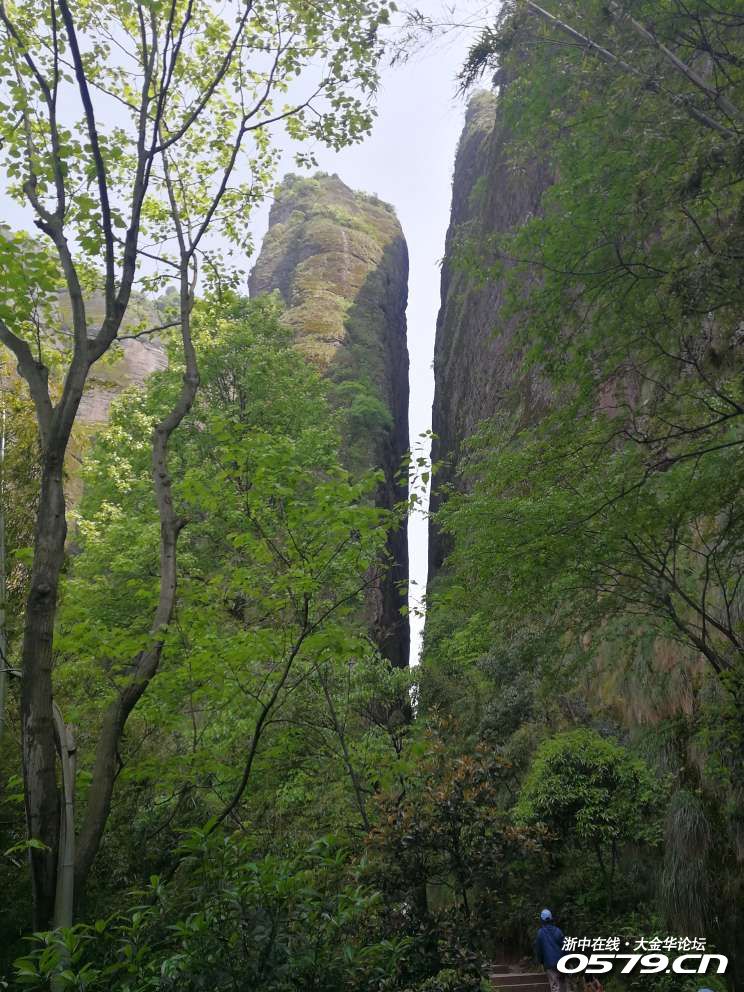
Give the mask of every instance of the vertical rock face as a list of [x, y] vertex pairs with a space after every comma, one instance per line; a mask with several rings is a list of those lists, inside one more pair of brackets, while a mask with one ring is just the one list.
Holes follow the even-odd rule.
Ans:
[[[167, 368], [168, 360], [164, 346], [157, 336], [133, 337], [142, 330], [159, 326], [166, 320], [159, 308], [159, 303], [133, 293], [122, 326], [120, 339], [103, 360], [94, 365], [88, 377], [80, 404], [71, 446], [67, 459], [67, 498], [71, 508], [80, 502], [83, 488], [80, 467], [91, 438], [108, 422], [112, 403], [126, 390], [132, 387], [144, 388], [147, 379], [154, 373]], [[104, 293], [94, 292], [86, 300], [86, 310], [90, 329], [98, 329], [105, 314]], [[62, 296], [59, 305], [60, 324], [67, 334], [71, 333], [71, 315], [67, 298]]]
[[[97, 428], [108, 421], [111, 404], [124, 390], [133, 386], [143, 387], [150, 375], [165, 368], [167, 364], [167, 356], [164, 347], [157, 337], [126, 338], [127, 336], [163, 323], [165, 319], [159, 310], [158, 302], [133, 293], [123, 322], [120, 340], [105, 360], [94, 365], [88, 378], [79, 408], [78, 423], [85, 428]], [[85, 305], [90, 328], [97, 329], [105, 315], [105, 303], [102, 291], [91, 293]], [[67, 333], [71, 332], [71, 314], [68, 298], [64, 296], [60, 298], [59, 312], [60, 322]]]
[[[435, 388], [432, 416], [432, 461], [441, 466], [432, 480], [431, 509], [436, 513], [451, 490], [468, 491], [467, 443], [484, 420], [502, 420], [513, 431], [536, 424], [560, 398], [536, 371], [525, 372], [517, 334], [513, 300], [507, 301], [507, 282], [516, 283], [503, 274], [510, 261], [498, 257], [498, 268], [488, 271], [489, 261], [497, 262], [494, 242], [540, 213], [543, 196], [556, 179], [547, 160], [536, 153], [526, 165], [516, 166], [509, 150], [519, 136], [508, 129], [497, 93], [482, 91], [471, 98], [457, 152], [453, 180], [451, 214], [441, 278], [441, 305], [437, 321], [434, 358]], [[693, 712], [689, 684], [700, 674], [702, 661], [658, 637], [643, 664], [653, 663], [662, 689], [652, 696], [645, 683], [640, 690], [628, 679], [620, 692], [617, 688], [622, 668], [616, 664], [619, 653], [610, 642], [596, 649], [597, 673], [586, 702], [589, 708], [600, 699], [611, 706], [626, 727], [631, 727]], [[432, 523], [429, 535], [429, 589], [434, 588], [452, 544]], [[632, 407], [643, 398], [636, 379], [629, 374], [623, 381], [624, 399]], [[532, 288], [523, 269], [519, 284], [527, 291]], [[477, 258], [478, 268], [468, 265], [468, 256]], [[617, 405], [614, 396], [607, 392], [608, 405]], [[471, 239], [476, 251], [468, 252]]]
[[[251, 296], [278, 290], [286, 306], [285, 320], [296, 336], [297, 345], [331, 382], [333, 399], [347, 411], [348, 429], [343, 452], [345, 463], [353, 470], [381, 468], [385, 477], [377, 497], [381, 506], [391, 507], [407, 495], [406, 483], [399, 478], [400, 463], [408, 448], [408, 356], [406, 340], [406, 319], [408, 260], [405, 240], [393, 209], [376, 198], [352, 191], [338, 177], [320, 174], [311, 179], [289, 175], [279, 188], [270, 215], [269, 229], [250, 279]], [[372, 592], [367, 603], [371, 628], [383, 653], [395, 666], [406, 666], [409, 653], [409, 623], [401, 614], [408, 575], [407, 535], [404, 528], [390, 535], [388, 548], [395, 566]]]
[[158, 343], [145, 340], [123, 340], [121, 344], [121, 356], [111, 366], [96, 370], [87, 383], [79, 409], [79, 420], [82, 424], [96, 427], [107, 422], [112, 401], [125, 389], [133, 385], [142, 386], [150, 375], [165, 368], [167, 364], [167, 357], [164, 348]]
[[[491, 91], [480, 91], [471, 98], [457, 151], [453, 181], [450, 224], [447, 235], [441, 283], [441, 305], [437, 322], [434, 357], [435, 389], [432, 417], [433, 434], [432, 460], [442, 466], [432, 482], [431, 509], [435, 512], [441, 504], [445, 487], [455, 480], [455, 467], [465, 444], [480, 422], [503, 411], [527, 421], [540, 415], [547, 401], [546, 390], [538, 380], [520, 375], [520, 356], [514, 346], [515, 325], [500, 314], [505, 292], [504, 279], [494, 278], [482, 280], [461, 263], [471, 238], [478, 242], [480, 255], [493, 237], [514, 229], [539, 209], [541, 195], [550, 183], [550, 174], [544, 163], [534, 159], [529, 168], [517, 170], [510, 161], [505, 145], [508, 134], [498, 110], [498, 97]], [[435, 577], [448, 551], [446, 539], [431, 527], [429, 543], [429, 580]]]

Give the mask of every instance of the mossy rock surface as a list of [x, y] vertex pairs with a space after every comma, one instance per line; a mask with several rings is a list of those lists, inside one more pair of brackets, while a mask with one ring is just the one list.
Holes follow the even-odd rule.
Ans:
[[[270, 215], [269, 228], [250, 278], [251, 296], [278, 291], [286, 307], [284, 320], [294, 334], [297, 347], [332, 383], [331, 396], [344, 417], [344, 462], [354, 474], [381, 468], [384, 478], [376, 498], [379, 505], [390, 507], [405, 498], [407, 487], [398, 480], [399, 467], [408, 447], [408, 357], [406, 339], [406, 319], [408, 259], [404, 237], [393, 208], [373, 196], [353, 191], [335, 175], [319, 174], [309, 179], [289, 174], [278, 188]], [[397, 564], [385, 580], [369, 592], [367, 612], [378, 643], [395, 664], [405, 664], [408, 656], [408, 624], [401, 616], [407, 577], [407, 543], [404, 529], [390, 537], [389, 552]]]
[[[297, 335], [303, 349], [325, 366], [333, 361], [335, 350], [346, 342], [351, 309], [371, 274], [386, 265], [386, 252], [403, 241], [400, 225], [392, 208], [373, 197], [353, 191], [336, 176], [320, 174], [310, 179], [289, 175], [278, 188], [271, 212], [269, 229], [250, 279], [251, 296], [278, 290], [287, 306], [285, 320]], [[317, 342], [305, 340], [317, 336]]]

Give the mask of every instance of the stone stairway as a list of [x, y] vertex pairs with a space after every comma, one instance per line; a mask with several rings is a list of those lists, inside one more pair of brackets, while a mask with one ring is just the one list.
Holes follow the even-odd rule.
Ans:
[[495, 992], [549, 992], [549, 985], [545, 972], [521, 972], [513, 971], [505, 966], [494, 966], [490, 969], [489, 976]]

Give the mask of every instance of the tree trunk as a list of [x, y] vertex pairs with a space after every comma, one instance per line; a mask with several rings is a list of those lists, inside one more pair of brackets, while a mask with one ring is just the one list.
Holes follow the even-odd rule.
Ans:
[[66, 724], [58, 707], [55, 702], [53, 708], [62, 772], [62, 802], [54, 923], [55, 928], [70, 928], [73, 924], [74, 890], [75, 845], [74, 799], [75, 789], [76, 749], [71, 728]]
[[197, 380], [185, 384], [186, 398], [181, 397], [177, 406], [179, 417], [172, 427], [169, 422], [173, 414], [155, 428], [153, 446], [153, 471], [161, 518], [160, 553], [160, 596], [151, 630], [153, 643], [137, 657], [132, 677], [106, 709], [97, 745], [91, 784], [77, 847], [75, 881], [78, 898], [82, 895], [89, 872], [98, 851], [108, 818], [117, 771], [119, 744], [128, 718], [157, 670], [162, 652], [166, 629], [171, 620], [175, 604], [177, 583], [177, 541], [181, 523], [177, 520], [172, 501], [170, 477], [167, 468], [167, 446], [171, 433], [189, 410], [196, 391]]
[[75, 870], [75, 885], [78, 898], [82, 896], [89, 872], [98, 851], [109, 815], [118, 761], [118, 749], [127, 719], [158, 670], [167, 630], [175, 609], [177, 586], [177, 543], [180, 532], [185, 523], [177, 514], [173, 503], [172, 484], [168, 466], [168, 449], [171, 436], [190, 411], [198, 390], [199, 379], [196, 355], [191, 339], [190, 317], [193, 295], [189, 282], [189, 260], [182, 260], [180, 306], [181, 332], [186, 368], [180, 393], [172, 409], [153, 429], [152, 474], [160, 521], [160, 583], [158, 603], [151, 628], [152, 643], [136, 658], [131, 678], [106, 709], [97, 745], [90, 790], [77, 847]]
[[7, 687], [9, 674], [8, 669], [9, 663], [7, 655], [6, 616], [6, 565], [5, 542], [5, 497], [4, 474], [6, 431], [6, 414], [4, 396], [2, 392], [2, 384], [0, 384], [0, 398], [2, 402], [2, 410], [0, 410], [0, 745], [4, 733]]
[[67, 528], [62, 474], [66, 443], [58, 439], [48, 444], [44, 453], [33, 566], [26, 610], [23, 646], [23, 673], [21, 695], [22, 750], [26, 813], [29, 839], [42, 842], [44, 849], [29, 848], [33, 897], [33, 925], [36, 930], [49, 928], [53, 923], [57, 875], [58, 838], [60, 823], [59, 797], [56, 778], [56, 753], [52, 687], [53, 633]]

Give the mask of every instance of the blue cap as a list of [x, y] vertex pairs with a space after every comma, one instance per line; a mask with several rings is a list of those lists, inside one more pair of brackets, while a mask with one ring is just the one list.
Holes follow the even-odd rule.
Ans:
[[541, 912], [540, 916], [542, 921], [547, 921], [552, 920], [552, 914], [549, 909], [545, 908]]

